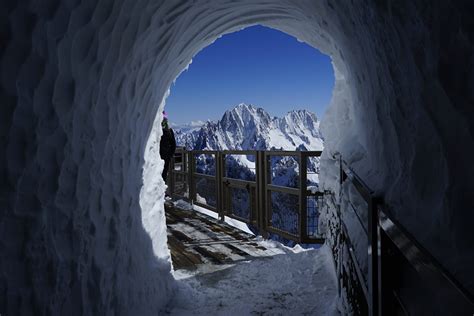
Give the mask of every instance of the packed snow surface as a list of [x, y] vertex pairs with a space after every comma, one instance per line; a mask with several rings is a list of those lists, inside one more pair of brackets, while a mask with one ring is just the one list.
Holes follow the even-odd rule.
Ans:
[[196, 273], [180, 270], [173, 272], [179, 283], [179, 290], [177, 295], [170, 305], [168, 312], [172, 315], [340, 315], [337, 298], [337, 284], [330, 251], [326, 245], [318, 249], [304, 250], [298, 245], [293, 248], [285, 247], [277, 242], [260, 240], [259, 243], [268, 248], [277, 248], [285, 253], [271, 257], [242, 262], [204, 273], [200, 270]]

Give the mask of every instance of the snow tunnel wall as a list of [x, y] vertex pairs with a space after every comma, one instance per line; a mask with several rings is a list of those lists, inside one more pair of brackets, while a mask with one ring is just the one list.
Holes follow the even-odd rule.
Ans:
[[[15, 314], [19, 312], [41, 314], [98, 313], [151, 314], [163, 309], [176, 290], [171, 275], [162, 202], [163, 184], [159, 176], [162, 166], [156, 156], [160, 129], [153, 130], [153, 123], [170, 85], [197, 52], [223, 34], [257, 23], [276, 28], [300, 39], [331, 55], [337, 73], [334, 97], [323, 124], [326, 139], [325, 166], [331, 168], [330, 153], [341, 152], [372, 187], [383, 193], [401, 222], [472, 290], [471, 280], [462, 276], [473, 275], [471, 233], [474, 180], [474, 166], [468, 163], [473, 151], [473, 65], [472, 33], [468, 33], [470, 9], [458, 2], [459, 7], [406, 0], [388, 4], [366, 1], [194, 1], [116, 0], [48, 1], [5, 1], [1, 2], [0, 51], [1, 60], [0, 157], [0, 250], [0, 311]], [[332, 187], [332, 173], [321, 175], [327, 186]]]

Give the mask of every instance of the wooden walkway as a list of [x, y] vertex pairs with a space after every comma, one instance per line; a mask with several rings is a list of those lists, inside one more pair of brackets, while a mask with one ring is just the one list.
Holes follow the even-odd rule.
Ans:
[[190, 270], [196, 270], [201, 264], [210, 265], [218, 265], [229, 264], [240, 261], [249, 260], [256, 258], [268, 257], [283, 253], [280, 249], [274, 248], [268, 248], [261, 245], [253, 235], [246, 233], [223, 222], [193, 210], [186, 210], [175, 207], [172, 203], [165, 203], [168, 243], [171, 254], [173, 265], [175, 270], [183, 269]]

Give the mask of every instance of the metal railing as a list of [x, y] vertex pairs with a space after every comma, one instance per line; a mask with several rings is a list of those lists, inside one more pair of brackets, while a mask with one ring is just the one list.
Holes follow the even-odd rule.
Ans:
[[[395, 219], [381, 197], [376, 195], [340, 156], [340, 195], [337, 203], [335, 195], [308, 190], [307, 160], [319, 156], [322, 152], [270, 151], [188, 151], [180, 149], [172, 162], [170, 189], [173, 197], [185, 199], [197, 205], [218, 212], [221, 219], [226, 216], [240, 220], [258, 229], [261, 235], [274, 234], [300, 243], [323, 243], [324, 239], [314, 221], [318, 216], [323, 204], [332, 203], [336, 208], [339, 228], [336, 246], [341, 248], [335, 254], [338, 275], [346, 289], [350, 288], [349, 299], [356, 315], [471, 315], [474, 311], [474, 297]], [[276, 174], [272, 160], [283, 157], [291, 157], [282, 168], [294, 169], [297, 162], [298, 175], [292, 184], [283, 186], [274, 182]], [[243, 179], [230, 172], [227, 166], [232, 156], [248, 156], [253, 164], [246, 169], [253, 169]], [[281, 215], [294, 224], [290, 228], [279, 226]], [[284, 208], [282, 214], [277, 205], [285, 203], [293, 204]], [[209, 166], [205, 170], [197, 168], [197, 159], [200, 166]], [[283, 195], [287, 198], [277, 199], [275, 195]], [[316, 211], [311, 212], [311, 204]], [[350, 213], [353, 217], [346, 219]]]
[[[320, 156], [321, 151], [240, 151], [236, 150], [216, 151], [189, 151], [178, 148], [172, 161], [170, 171], [169, 193], [176, 199], [184, 199], [198, 206], [206, 208], [219, 214], [219, 218], [223, 220], [225, 216], [245, 222], [255, 228], [264, 236], [272, 234], [300, 243], [324, 243], [324, 238], [320, 233], [318, 227], [319, 210], [323, 203], [322, 199], [323, 193], [309, 188], [311, 174], [316, 174], [320, 171], [315, 167], [315, 159]], [[278, 178], [277, 171], [282, 172], [284, 176], [289, 171], [293, 171], [291, 183], [280, 183]]]
[[[355, 268], [355, 275], [360, 291], [354, 290], [355, 298], [356, 313], [374, 315], [471, 315], [474, 311], [474, 297], [426, 250], [417, 241], [391, 214], [389, 209], [384, 203], [382, 198], [376, 195], [348, 165], [339, 156], [340, 168], [340, 208], [344, 205], [344, 209], [339, 209], [337, 214], [340, 218], [343, 246], [349, 250], [349, 256], [340, 260], [349, 259]], [[367, 269], [364, 268], [364, 259], [357, 252], [357, 248], [354, 244], [354, 239], [350, 237], [350, 230], [343, 219], [346, 212], [353, 212], [362, 232], [365, 232], [367, 239]], [[344, 194], [350, 189], [354, 189], [359, 197], [349, 194]], [[352, 203], [360, 197], [366, 203]], [[351, 188], [342, 188], [347, 182]], [[363, 295], [357, 296], [361, 291]]]

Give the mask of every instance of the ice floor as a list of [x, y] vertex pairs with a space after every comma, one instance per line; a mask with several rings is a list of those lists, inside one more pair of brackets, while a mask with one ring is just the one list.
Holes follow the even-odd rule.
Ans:
[[179, 284], [179, 292], [166, 311], [170, 315], [340, 315], [337, 298], [337, 287], [334, 269], [329, 248], [325, 246], [318, 249], [304, 250], [298, 246], [294, 248], [288, 248], [278, 243], [261, 240], [265, 247], [281, 248], [285, 253], [271, 257], [242, 262], [206, 271], [204, 266], [196, 272], [180, 270], [173, 272]]

